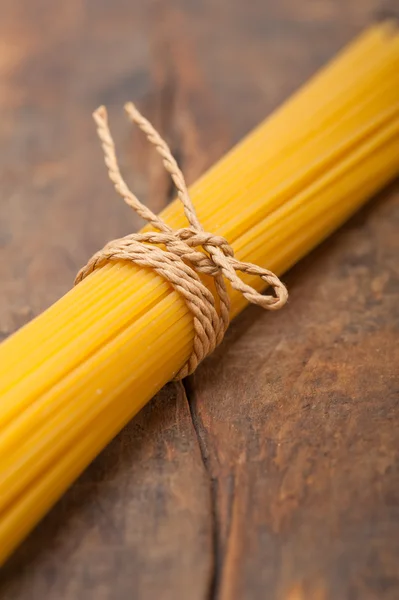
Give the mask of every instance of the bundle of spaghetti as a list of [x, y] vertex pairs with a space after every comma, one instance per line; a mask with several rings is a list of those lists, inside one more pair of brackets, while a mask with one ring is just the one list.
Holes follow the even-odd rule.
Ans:
[[[37, 318], [0, 345], [0, 562], [6, 557], [98, 453], [166, 382], [172, 379], [190, 355], [193, 341], [193, 319], [182, 297], [156, 272], [127, 262], [112, 262], [98, 269]], [[399, 169], [399, 39], [391, 23], [383, 23], [368, 30], [190, 188], [190, 194], [205, 230], [226, 237], [239, 260], [249, 261], [282, 274], [352, 215], [365, 201], [396, 175]], [[174, 202], [162, 212], [162, 218], [175, 229], [187, 225], [180, 203]], [[246, 299], [230, 288], [232, 318], [245, 307]], [[262, 281], [246, 274], [243, 279], [260, 291]]]

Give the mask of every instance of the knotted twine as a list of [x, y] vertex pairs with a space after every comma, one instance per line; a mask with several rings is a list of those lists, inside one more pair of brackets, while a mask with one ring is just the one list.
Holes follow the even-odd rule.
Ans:
[[[75, 286], [96, 269], [102, 267], [109, 261], [126, 260], [140, 266], [151, 268], [169, 282], [176, 291], [182, 296], [193, 316], [194, 336], [192, 354], [174, 379], [181, 379], [191, 374], [205, 357], [212, 353], [222, 340], [230, 322], [230, 299], [224, 278], [250, 302], [269, 310], [278, 310], [286, 303], [288, 296], [287, 290], [277, 276], [268, 270], [236, 259], [232, 248], [225, 238], [204, 231], [189, 195], [184, 177], [168, 146], [147, 119], [143, 117], [132, 103], [127, 103], [125, 107], [128, 118], [142, 130], [161, 156], [165, 168], [171, 176], [190, 226], [174, 230], [140, 201], [131, 191], [122, 177], [117, 161], [114, 143], [109, 129], [106, 109], [103, 105], [93, 113], [109, 176], [117, 192], [134, 211], [157, 231], [134, 233], [110, 242], [92, 257], [76, 276]], [[251, 275], [257, 275], [274, 290], [275, 295], [262, 295], [238, 278], [237, 271]], [[212, 276], [219, 302], [217, 308], [214, 296], [201, 280], [200, 273]], [[203, 252], [197, 250], [201, 246]]]

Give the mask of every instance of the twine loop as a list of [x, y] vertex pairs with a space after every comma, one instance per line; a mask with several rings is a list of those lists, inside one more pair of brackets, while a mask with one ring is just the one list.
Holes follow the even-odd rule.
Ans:
[[[124, 106], [129, 119], [141, 129], [156, 148], [177, 189], [189, 226], [176, 231], [139, 201], [128, 187], [121, 174], [116, 157], [115, 145], [111, 136], [105, 107], [101, 107], [93, 113], [109, 176], [117, 192], [155, 231], [136, 233], [111, 241], [92, 257], [76, 276], [75, 285], [81, 281], [96, 269], [110, 261], [127, 260], [141, 266], [151, 268], [168, 281], [183, 298], [193, 316], [194, 330], [193, 348], [189, 359], [176, 375], [174, 379], [181, 379], [192, 373], [203, 359], [211, 353], [222, 340], [230, 320], [230, 299], [225, 279], [250, 302], [269, 310], [278, 310], [286, 303], [288, 296], [287, 290], [277, 276], [268, 270], [236, 259], [232, 247], [224, 237], [204, 231], [191, 200], [183, 175], [166, 143], [131, 102]], [[258, 276], [274, 290], [275, 295], [262, 295], [239, 278], [238, 272]], [[213, 277], [218, 302], [216, 304], [214, 296], [202, 281], [199, 274], [205, 274]]]

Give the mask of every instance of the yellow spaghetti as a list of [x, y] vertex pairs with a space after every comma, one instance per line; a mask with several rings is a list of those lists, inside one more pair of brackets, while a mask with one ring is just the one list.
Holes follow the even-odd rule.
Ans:
[[[140, 408], [175, 374], [190, 355], [193, 336], [192, 318], [182, 298], [157, 273], [125, 263], [114, 263], [97, 270], [52, 307], [0, 345], [0, 563], [8, 555], [94, 457]], [[372, 27], [190, 188], [191, 195], [204, 229], [225, 237], [231, 243], [239, 260], [249, 261], [282, 274], [348, 218], [360, 206], [399, 171], [399, 39], [390, 23]], [[186, 225], [180, 204], [172, 203], [161, 215], [175, 229]], [[246, 300], [231, 289], [232, 317], [244, 308]], [[259, 290], [262, 284], [256, 277], [244, 278]]]

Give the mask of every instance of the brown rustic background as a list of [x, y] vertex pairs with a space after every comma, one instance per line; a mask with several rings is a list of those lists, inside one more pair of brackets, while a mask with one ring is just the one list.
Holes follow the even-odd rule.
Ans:
[[[0, 598], [8, 600], [244, 600], [358, 600], [399, 598], [399, 463], [398, 458], [399, 188], [392, 186], [284, 278], [292, 294], [288, 309], [271, 316], [251, 307], [232, 325], [223, 347], [181, 388], [170, 383], [94, 462], [4, 567], [0, 579]], [[320, 67], [384, 8], [378, 0], [67, 0], [0, 0], [0, 340], [47, 307], [68, 289], [78, 268], [107, 240], [127, 233], [141, 224], [115, 196], [107, 180], [90, 113], [102, 102], [109, 106], [123, 166], [138, 193], [157, 211], [171, 198], [170, 185], [158, 160], [139, 136], [131, 132], [122, 115], [123, 101], [134, 99], [168, 139], [190, 182]]]

